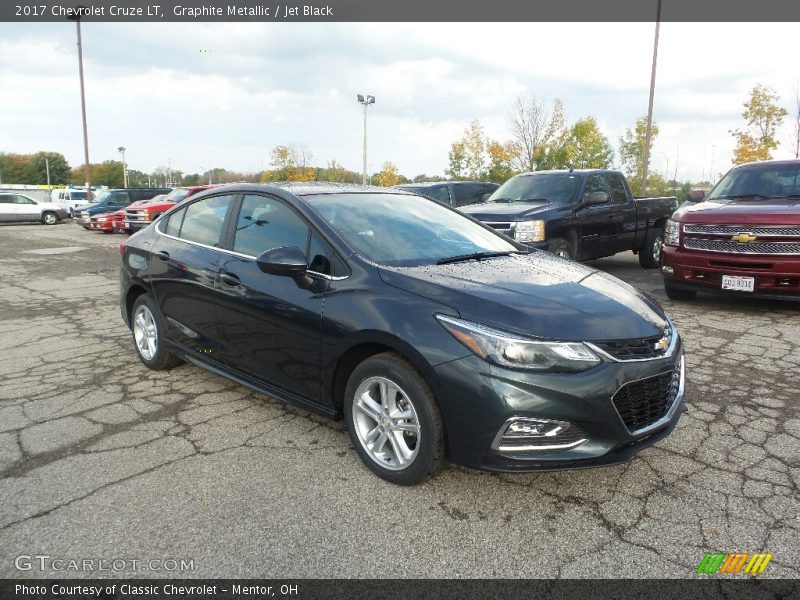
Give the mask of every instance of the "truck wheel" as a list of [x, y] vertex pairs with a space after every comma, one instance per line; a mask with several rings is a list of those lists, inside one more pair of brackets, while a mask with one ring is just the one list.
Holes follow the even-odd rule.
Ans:
[[661, 248], [663, 240], [663, 229], [651, 229], [648, 233], [644, 244], [639, 252], [639, 261], [641, 266], [646, 269], [650, 269], [657, 268], [660, 263]]
[[547, 249], [552, 253], [560, 257], [568, 259], [575, 259], [575, 252], [571, 244], [566, 240], [561, 238], [557, 238], [550, 241]]
[[41, 219], [43, 224], [48, 225], [54, 225], [58, 223], [58, 218], [55, 212], [49, 211], [45, 211], [42, 215]]
[[696, 296], [697, 292], [693, 290], [688, 290], [674, 287], [669, 280], [664, 279], [664, 288], [666, 296], [670, 299], [680, 301], [692, 300]]

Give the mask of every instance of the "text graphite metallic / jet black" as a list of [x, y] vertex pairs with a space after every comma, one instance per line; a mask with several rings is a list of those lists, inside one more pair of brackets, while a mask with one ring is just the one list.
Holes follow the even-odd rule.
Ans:
[[177, 206], [122, 245], [121, 310], [131, 328], [139, 357], [150, 369], [167, 369], [182, 359], [283, 400], [345, 421], [360, 458], [379, 476], [399, 484], [418, 483], [441, 467], [446, 459], [471, 467], [500, 471], [552, 470], [622, 463], [671, 432], [685, 408], [683, 347], [678, 333], [657, 302], [607, 273], [540, 251], [533, 252], [452, 209], [424, 197], [385, 188], [302, 183], [276, 186], [234, 185], [211, 189]]

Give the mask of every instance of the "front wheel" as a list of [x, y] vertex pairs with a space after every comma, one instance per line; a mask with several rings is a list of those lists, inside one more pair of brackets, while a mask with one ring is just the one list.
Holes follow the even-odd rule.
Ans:
[[344, 411], [349, 435], [358, 454], [367, 467], [380, 477], [390, 482], [402, 485], [414, 485], [424, 481], [443, 467], [445, 459], [442, 419], [437, 404], [427, 383], [413, 366], [395, 353], [387, 352], [370, 357], [357, 366], [350, 377], [345, 390]]
[[164, 326], [157, 310], [149, 295], [143, 293], [136, 300], [132, 309], [130, 321], [137, 355], [143, 364], [153, 370], [165, 370], [176, 366], [180, 361], [176, 356], [167, 350], [163, 336]]
[[663, 241], [663, 229], [651, 229], [648, 233], [644, 244], [639, 253], [639, 261], [641, 266], [646, 269], [650, 269], [657, 268], [660, 263], [661, 250]]
[[576, 254], [576, 253], [571, 243], [566, 240], [561, 238], [555, 238], [548, 243], [548, 250], [552, 253], [560, 257], [568, 259], [574, 259]]
[[53, 225], [57, 224], [59, 219], [55, 212], [49, 211], [45, 211], [42, 215], [41, 219], [43, 224], [48, 225]]

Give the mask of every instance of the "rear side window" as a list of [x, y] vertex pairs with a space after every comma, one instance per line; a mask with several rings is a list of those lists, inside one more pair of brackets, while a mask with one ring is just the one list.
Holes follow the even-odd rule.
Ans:
[[607, 173], [606, 176], [607, 181], [611, 190], [611, 197], [613, 202], [617, 204], [623, 204], [627, 202], [627, 198], [625, 182], [622, 176], [616, 173]]
[[449, 190], [448, 190], [447, 186], [435, 186], [424, 190], [420, 190], [419, 193], [434, 199], [438, 201], [449, 205], [451, 203]]
[[0, 204], [12, 204], [13, 200], [11, 195], [0, 195]]
[[246, 195], [243, 200], [237, 221], [233, 251], [252, 256], [258, 256], [266, 250], [283, 246], [295, 246], [307, 253], [309, 234], [309, 228], [301, 218], [285, 204], [274, 198], [257, 195]]
[[[232, 199], [231, 195], [209, 197], [191, 204], [170, 216], [165, 232], [185, 240], [211, 246], [217, 246], [220, 242], [225, 216]], [[182, 221], [178, 226], [178, 220]]]

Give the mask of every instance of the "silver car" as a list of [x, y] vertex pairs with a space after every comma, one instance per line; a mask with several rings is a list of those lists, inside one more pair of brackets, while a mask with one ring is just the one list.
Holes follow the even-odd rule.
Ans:
[[66, 210], [52, 203], [35, 200], [26, 195], [18, 193], [0, 193], [0, 222], [40, 222], [47, 225], [53, 225], [68, 216]]

